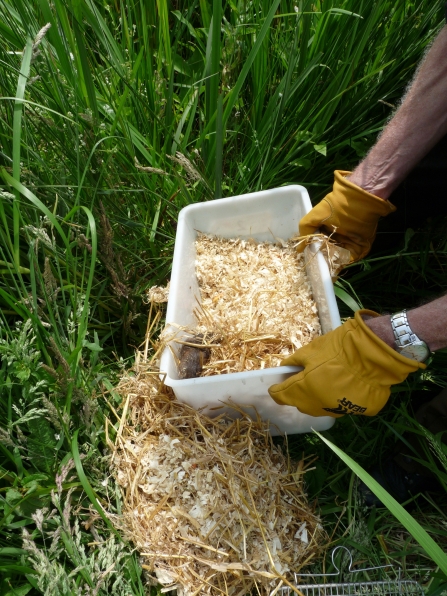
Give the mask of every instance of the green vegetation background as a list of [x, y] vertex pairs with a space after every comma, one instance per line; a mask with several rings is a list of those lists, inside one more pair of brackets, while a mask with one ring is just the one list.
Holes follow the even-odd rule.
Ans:
[[[145, 580], [137, 558], [103, 514], [101, 504], [119, 515], [122, 502], [109, 470], [103, 420], [121, 406], [113, 388], [144, 336], [148, 311], [143, 298], [148, 287], [168, 281], [179, 209], [191, 203], [295, 183], [306, 185], [314, 202], [330, 188], [333, 169], [351, 169], [368, 150], [402, 95], [422, 55], [443, 23], [442, 2], [371, 0], [190, 0], [141, 2], [100, 0], [0, 0], [0, 359], [0, 594], [145, 594]], [[432, 595], [439, 594], [445, 581], [425, 552], [385, 509], [367, 512], [357, 503], [353, 473], [314, 435], [289, 438], [291, 455], [318, 454], [314, 470], [308, 474], [310, 497], [316, 499], [333, 542], [349, 545], [355, 557], [373, 563], [395, 560], [416, 572]], [[446, 240], [441, 223], [434, 223], [397, 238], [393, 247], [348, 270], [336, 285], [344, 317], [360, 304], [380, 310], [408, 306], [445, 288]], [[386, 453], [407, 426], [420, 433], [411, 416], [411, 396], [446, 385], [446, 355], [438, 353], [428, 372], [399, 387], [384, 412], [374, 419], [344, 418], [325, 436], [366, 467]], [[428, 532], [445, 548], [447, 535], [445, 506], [426, 498], [413, 512]], [[446, 476], [427, 447], [426, 461], [446, 488]]]

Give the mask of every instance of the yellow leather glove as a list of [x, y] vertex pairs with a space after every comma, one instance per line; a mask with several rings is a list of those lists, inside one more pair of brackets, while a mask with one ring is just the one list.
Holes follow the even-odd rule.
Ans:
[[385, 405], [390, 395], [390, 386], [404, 381], [410, 372], [426, 368], [425, 364], [404, 357], [381, 340], [363, 321], [362, 315], [381, 316], [374, 312], [367, 310], [358, 310], [352, 319], [325, 335], [317, 338], [281, 362], [282, 366], [303, 366], [304, 370], [292, 376], [282, 383], [269, 387], [270, 396], [278, 403], [297, 407], [300, 412], [314, 416], [327, 416], [338, 417], [348, 414], [376, 415]]
[[[336, 170], [334, 174], [335, 178], [332, 192], [323, 199], [306, 215], [300, 221], [299, 227], [301, 236], [317, 233], [319, 228], [328, 235], [333, 233], [332, 237], [337, 244], [350, 251], [351, 255], [351, 263], [359, 260], [368, 254], [375, 237], [377, 225], [380, 217], [385, 216], [396, 210], [395, 206], [389, 202], [369, 193], [346, 179], [351, 172]], [[301, 250], [305, 248], [305, 243], [301, 243]]]

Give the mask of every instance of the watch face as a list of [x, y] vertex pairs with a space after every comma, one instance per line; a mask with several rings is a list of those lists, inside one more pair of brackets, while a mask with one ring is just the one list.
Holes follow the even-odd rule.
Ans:
[[422, 362], [428, 358], [429, 354], [429, 350], [426, 344], [421, 342], [420, 344], [414, 344], [407, 346], [400, 350], [401, 355], [406, 357], [417, 361]]

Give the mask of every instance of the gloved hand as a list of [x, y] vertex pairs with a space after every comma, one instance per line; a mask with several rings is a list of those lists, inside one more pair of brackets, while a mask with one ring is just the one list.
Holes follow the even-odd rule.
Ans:
[[345, 414], [359, 414], [370, 416], [377, 414], [385, 405], [390, 395], [390, 386], [404, 381], [410, 372], [426, 368], [425, 364], [404, 357], [381, 340], [363, 321], [362, 315], [379, 316], [376, 312], [366, 310], [358, 310], [354, 317], [339, 327], [323, 336], [317, 338], [281, 362], [283, 366], [303, 366], [304, 370], [292, 376], [282, 383], [269, 387], [270, 396], [278, 403], [295, 406], [300, 412], [314, 416], [326, 416], [339, 417]]
[[[387, 201], [369, 193], [346, 179], [351, 172], [336, 170], [334, 174], [335, 178], [332, 192], [323, 199], [306, 215], [301, 220], [299, 226], [301, 236], [313, 234], [320, 228], [323, 233], [331, 234], [336, 230], [332, 237], [337, 244], [350, 251], [351, 255], [351, 263], [359, 260], [368, 254], [375, 237], [379, 217], [384, 216], [396, 210], [396, 207]], [[305, 248], [305, 243], [301, 243], [301, 250]]]

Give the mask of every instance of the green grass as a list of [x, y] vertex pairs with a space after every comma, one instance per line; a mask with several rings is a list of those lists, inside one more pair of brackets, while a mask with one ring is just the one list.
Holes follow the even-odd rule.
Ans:
[[[69, 594], [88, 586], [103, 594], [144, 594], [144, 576], [130, 545], [122, 544], [102, 515], [102, 503], [119, 515], [120, 495], [109, 475], [104, 420], [116, 421], [112, 410], [120, 406], [112, 388], [144, 336], [147, 316], [145, 289], [168, 280], [178, 212], [186, 204], [294, 183], [307, 185], [315, 202], [329, 189], [334, 168], [350, 169], [368, 149], [401, 96], [421, 56], [442, 24], [442, 3], [338, 0], [291, 0], [133, 2], [49, 0], [0, 0], [0, 164], [2, 178], [0, 212], [0, 562], [0, 594]], [[319, 501], [325, 524], [334, 530], [333, 540], [353, 544], [359, 554], [378, 560], [389, 556], [433, 569], [433, 564], [387, 512], [365, 513], [357, 506], [352, 474], [315, 436], [307, 435], [290, 441], [290, 450], [319, 454], [315, 472], [309, 473], [309, 490]], [[445, 248], [440, 243], [435, 256], [421, 233], [398, 255], [402, 245], [350, 269], [339, 283], [340, 306], [346, 316], [353, 299], [375, 309], [401, 307], [402, 295], [418, 299], [443, 287]], [[364, 465], [387, 450], [400, 432], [411, 392], [445, 384], [444, 354], [438, 354], [428, 374], [403, 387], [384, 414], [373, 420], [343, 419], [325, 436]], [[444, 514], [432, 515], [433, 503], [416, 514], [436, 540], [445, 545]], [[48, 22], [51, 26], [38, 45], [35, 36]], [[50, 533], [61, 527], [58, 544]], [[113, 558], [117, 566], [103, 578]], [[368, 538], [354, 538], [364, 527]], [[23, 544], [22, 531], [30, 533]]]

